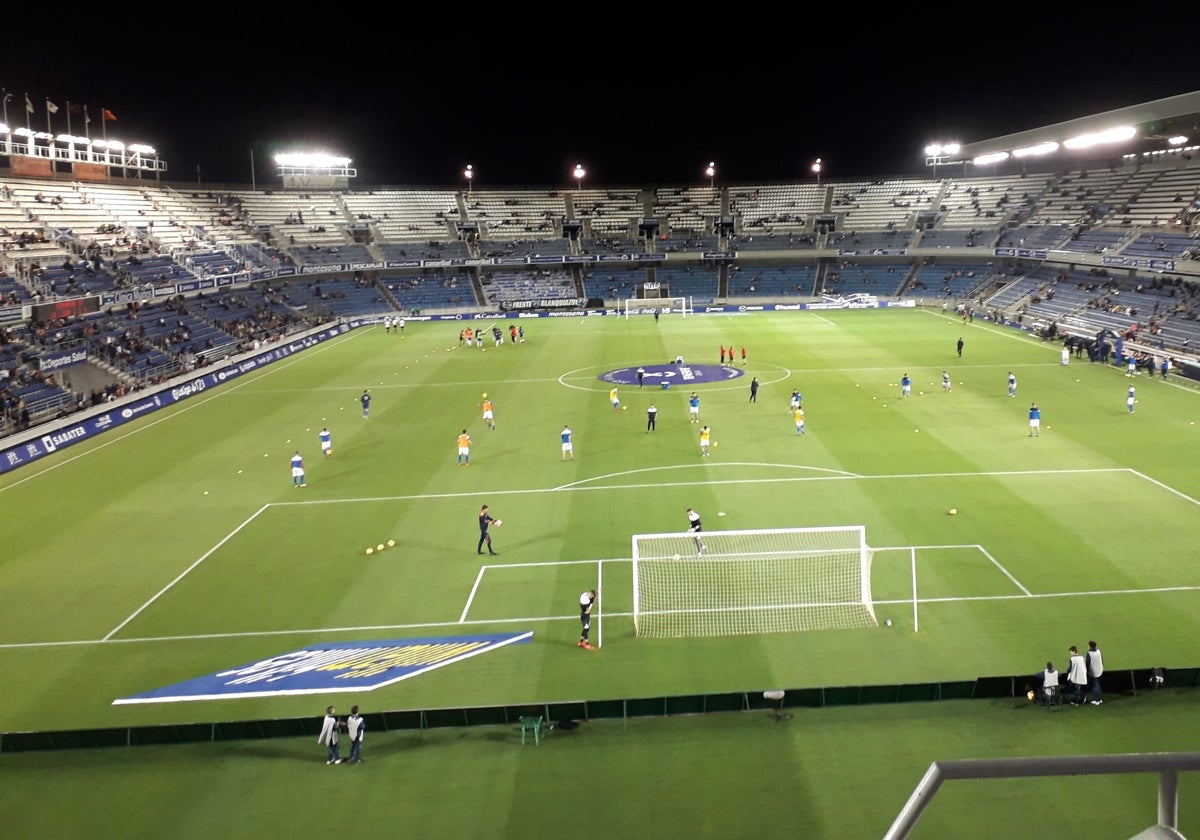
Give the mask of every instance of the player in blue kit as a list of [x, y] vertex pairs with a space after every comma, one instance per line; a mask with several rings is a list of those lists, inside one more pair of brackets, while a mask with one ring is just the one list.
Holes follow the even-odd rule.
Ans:
[[901, 398], [908, 397], [911, 393], [911, 386], [912, 382], [910, 377], [906, 372], [901, 380]]
[[1029, 437], [1040, 437], [1040, 421], [1041, 417], [1040, 410], [1034, 402], [1029, 409]]
[[369, 389], [364, 391], [360, 399], [362, 407], [362, 415], [364, 419], [368, 419], [371, 400]]
[[326, 459], [332, 455], [331, 433], [326, 426], [319, 434], [319, 438], [322, 451]]
[[291, 471], [294, 487], [302, 487], [306, 486], [305, 473], [302, 456], [297, 450], [290, 460], [291, 466]]

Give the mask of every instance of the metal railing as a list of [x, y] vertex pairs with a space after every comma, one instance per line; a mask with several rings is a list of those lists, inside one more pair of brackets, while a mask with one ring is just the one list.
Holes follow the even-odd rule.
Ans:
[[[963, 779], [994, 779], [1050, 776], [1155, 773], [1159, 775], [1158, 798], [1158, 828], [1167, 829], [1163, 836], [1182, 837], [1178, 833], [1178, 776], [1180, 772], [1200, 770], [1200, 753], [1194, 752], [1080, 756], [947, 760], [932, 764], [885, 835], [883, 840], [904, 840], [909, 837], [919, 819], [945, 781]], [[1138, 836], [1154, 836], [1144, 832]]]

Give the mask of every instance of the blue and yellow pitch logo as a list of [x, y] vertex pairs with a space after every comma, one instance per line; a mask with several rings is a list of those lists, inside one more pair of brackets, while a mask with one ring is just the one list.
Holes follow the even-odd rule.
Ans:
[[528, 632], [457, 637], [318, 644], [170, 686], [115, 700], [113, 705], [278, 696], [373, 690], [482, 654], [513, 644], [530, 642], [534, 633]]

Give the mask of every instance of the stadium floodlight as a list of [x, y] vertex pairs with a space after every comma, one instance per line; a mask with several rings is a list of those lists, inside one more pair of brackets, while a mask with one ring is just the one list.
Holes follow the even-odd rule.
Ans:
[[[1172, 146], [1181, 146], [1187, 143], [1189, 138], [1184, 135], [1176, 135], [1168, 138], [1168, 143]], [[4, 127], [0, 126], [0, 131], [2, 131]]]
[[819, 188], [822, 169], [822, 158], [817, 158], [811, 166], [811, 171], [816, 175], [817, 185]]
[[633, 535], [633, 617], [637, 637], [694, 637], [876, 627], [871, 590], [871, 549], [867, 546], [864, 526], [834, 526], [826, 527]]
[[1012, 150], [1012, 155], [1017, 158], [1022, 158], [1032, 156], [1040, 156], [1050, 154], [1058, 150], [1060, 146], [1059, 142], [1053, 141], [1046, 142], [1027, 147]]
[[323, 152], [315, 153], [281, 153], [275, 156], [275, 163], [282, 167], [312, 169], [338, 169], [347, 167], [351, 162], [350, 158], [342, 156], [331, 155]]
[[127, 148], [131, 151], [140, 154], [147, 154], [151, 155], [156, 153], [156, 150], [151, 146], [143, 144], [132, 144]]
[[705, 175], [710, 179], [710, 188], [714, 188], [714, 183], [716, 170], [716, 166], [715, 162], [710, 161], [705, 169]]
[[977, 157], [972, 160], [973, 165], [978, 166], [985, 166], [1001, 162], [1009, 158], [1009, 153], [1003, 151], [982, 155]]
[[468, 189], [467, 191], [469, 196], [471, 193], [473, 179], [475, 172], [472, 164], [467, 164], [463, 174], [467, 182]]
[[576, 164], [572, 174], [577, 181], [577, 186], [581, 188], [583, 178], [586, 176], [586, 171], [581, 164]]
[[1064, 148], [1075, 150], [1090, 148], [1097, 145], [1126, 141], [1136, 136], [1137, 132], [1133, 126], [1123, 126], [1103, 131], [1088, 133], [1067, 139], [1063, 143]]
[[0, 134], [8, 134], [12, 132], [7, 124], [0, 123]]
[[933, 143], [925, 147], [926, 156], [942, 158], [951, 157], [959, 153], [961, 149], [961, 144], [954, 142], [949, 143]]

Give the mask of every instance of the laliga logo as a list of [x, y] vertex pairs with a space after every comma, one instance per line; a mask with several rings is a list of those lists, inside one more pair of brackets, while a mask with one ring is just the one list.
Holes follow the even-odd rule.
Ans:
[[206, 386], [203, 380], [197, 380], [179, 387], [172, 389], [172, 396], [176, 401], [200, 392], [204, 390]]

